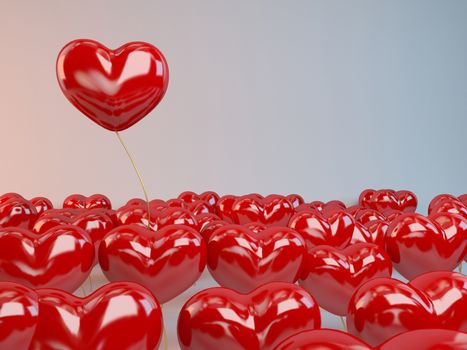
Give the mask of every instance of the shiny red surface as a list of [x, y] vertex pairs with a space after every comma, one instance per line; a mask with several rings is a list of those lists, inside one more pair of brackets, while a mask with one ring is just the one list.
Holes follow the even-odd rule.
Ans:
[[333, 329], [317, 329], [315, 330], [311, 330], [305, 331], [295, 334], [281, 342], [274, 350], [371, 350], [372, 348], [357, 338], [347, 333]]
[[430, 216], [440, 213], [446, 213], [457, 214], [463, 216], [467, 221], [467, 207], [465, 203], [456, 198], [457, 199], [446, 199], [435, 202], [435, 204], [430, 204], [429, 211], [428, 211]]
[[456, 350], [465, 350], [467, 347], [467, 333], [441, 329], [426, 329], [422, 330], [417, 330], [404, 333], [397, 336], [387, 341], [378, 348], [378, 350]]
[[248, 294], [240, 294], [230, 289], [224, 288], [211, 288], [200, 292], [195, 295], [183, 306], [178, 319], [178, 336], [181, 349], [226, 350], [270, 350], [287, 337], [300, 331], [318, 328], [320, 327], [320, 314], [318, 306], [311, 295], [303, 289], [296, 285], [287, 283], [276, 282], [264, 285]]
[[216, 204], [216, 211], [219, 217], [223, 220], [230, 223], [234, 223], [232, 209], [232, 207], [234, 203], [237, 199], [239, 197], [232, 195], [227, 195], [220, 197], [220, 198]]
[[35, 197], [29, 200], [35, 206], [37, 214], [39, 215], [51, 209], [53, 209], [53, 205], [51, 201], [47, 198], [43, 197]]
[[348, 332], [374, 346], [380, 344], [391, 337], [406, 331], [428, 328], [442, 328], [441, 323], [435, 313], [433, 304], [429, 297], [421, 291], [400, 281], [389, 278], [377, 278], [369, 281], [359, 287], [352, 297], [349, 306], [347, 321]]
[[66, 45], [59, 54], [56, 65], [57, 77], [60, 86], [67, 99], [79, 110], [89, 118], [102, 127], [112, 131], [119, 131], [127, 129], [139, 121], [158, 105], [167, 90], [169, 76], [167, 63], [161, 52], [151, 44], [140, 42], [130, 42], [115, 50], [109, 49], [96, 41], [88, 40], [74, 40]]
[[467, 332], [467, 278], [465, 275], [448, 271], [436, 271], [420, 275], [410, 281], [410, 285], [424, 292], [432, 301], [436, 315], [444, 328]]
[[291, 202], [286, 197], [278, 195], [270, 195], [266, 197], [261, 197], [256, 194], [252, 194], [239, 197], [233, 202], [231, 209], [231, 218], [234, 223], [243, 224], [254, 222], [267, 225], [282, 226], [286, 226], [290, 218], [294, 213], [294, 208]]
[[[153, 230], [157, 230], [165, 226], [175, 224], [186, 225], [198, 230], [200, 227], [195, 215], [191, 213], [188, 209], [184, 208], [184, 202], [180, 200], [171, 200], [166, 202], [161, 200], [153, 200], [149, 202], [150, 218], [149, 226]], [[127, 204], [117, 210], [116, 213], [117, 221], [119, 225], [123, 225], [136, 224], [144, 227], [148, 227], [148, 207], [146, 201], [139, 199], [134, 199], [127, 202]]]
[[325, 203], [321, 201], [315, 201], [308, 203], [303, 203], [295, 208], [295, 212], [306, 211], [315, 210], [325, 215], [329, 215], [333, 213], [335, 211], [341, 211], [346, 209], [346, 205], [342, 202], [338, 200], [333, 200]]
[[360, 194], [359, 203], [361, 206], [374, 209], [378, 211], [384, 212], [388, 210], [396, 210], [410, 213], [416, 210], [418, 202], [414, 192], [403, 190], [399, 191], [395, 191], [391, 189], [385, 189], [377, 190], [367, 189]]
[[305, 203], [303, 197], [297, 194], [290, 194], [286, 196], [286, 197], [292, 205], [295, 208]]
[[0, 229], [0, 280], [20, 283], [32, 288], [57, 288], [73, 292], [84, 282], [92, 269], [94, 258], [94, 247], [88, 234], [77, 226], [55, 226], [41, 235], [21, 228], [6, 228]]
[[32, 203], [16, 193], [7, 193], [0, 196], [0, 227], [15, 227], [29, 229], [34, 225], [34, 223], [38, 216], [36, 208]]
[[101, 209], [90, 209], [88, 210], [77, 210], [76, 215], [68, 216], [64, 215], [62, 210], [56, 211], [48, 211], [41, 215], [36, 222], [33, 228], [33, 231], [40, 234], [44, 233], [53, 227], [61, 225], [74, 225], [86, 231], [92, 240], [95, 250], [95, 256], [94, 263], [97, 263], [97, 251], [100, 243], [107, 233], [115, 227], [114, 221], [112, 219], [106, 212]]
[[160, 342], [163, 327], [161, 310], [158, 302], [148, 290], [137, 284], [124, 282], [107, 284], [92, 294], [84, 298], [79, 298], [63, 291], [51, 289], [38, 289], [40, 311], [36, 332], [29, 350], [84, 349], [95, 349], [106, 350], [129, 349], [153, 350], [157, 349]]
[[138, 225], [124, 225], [116, 228], [109, 233], [102, 242], [99, 248], [99, 262], [105, 276], [111, 281], [129, 281], [138, 283], [151, 290], [160, 302], [163, 303], [175, 297], [191, 286], [200, 276], [206, 264], [206, 247], [204, 241], [199, 233], [190, 227], [181, 225], [169, 225], [158, 231], [153, 231]]
[[299, 233], [304, 239], [307, 244], [308, 249], [321, 245], [329, 245], [344, 248], [351, 240], [355, 226], [355, 221], [352, 215], [342, 210], [338, 210], [334, 211], [330, 214], [322, 213], [316, 210], [309, 210], [307, 211], [301, 211], [295, 214], [289, 221], [288, 226]]
[[356, 222], [355, 225], [351, 240], [350, 245], [358, 243], [370, 243], [375, 244], [383, 248], [385, 244], [385, 238], [389, 225], [386, 221], [378, 220], [372, 220], [374, 221], [369, 221], [365, 224], [361, 224], [360, 222]]
[[64, 199], [63, 204], [63, 208], [80, 209], [112, 209], [112, 205], [110, 200], [107, 196], [100, 194], [94, 194], [88, 197], [78, 194], [72, 194]]
[[430, 217], [426, 217], [419, 214], [405, 214], [400, 216], [392, 222], [388, 229], [386, 237], [386, 250], [391, 257], [395, 268], [406, 278], [410, 279], [422, 273], [439, 270], [451, 270], [457, 266], [463, 258], [467, 244], [467, 220], [458, 215], [441, 213]]
[[233, 289], [240, 292], [249, 292], [263, 284], [277, 281], [293, 283], [298, 279], [306, 252], [306, 245], [301, 236], [291, 229], [284, 227], [270, 227], [255, 233], [248, 228], [240, 225], [227, 225], [218, 229], [211, 235], [207, 246], [208, 256], [208, 267], [212, 276], [221, 286]]
[[38, 298], [36, 292], [22, 285], [10, 282], [0, 282], [0, 347], [5, 350], [12, 349], [27, 349], [31, 341], [35, 331], [38, 320]]
[[329, 246], [321, 246], [311, 249], [307, 254], [299, 284], [313, 295], [316, 300], [321, 307], [334, 314], [344, 316], [347, 314], [348, 306], [351, 296], [359, 286], [371, 279], [378, 277], [390, 277], [392, 272], [392, 266], [389, 256], [379, 247], [373, 244], [359, 243], [341, 250], [337, 248]]
[[201, 201], [207, 204], [208, 208], [209, 208], [209, 212], [214, 213], [216, 213], [216, 205], [219, 199], [220, 198], [218, 194], [212, 191], [207, 191], [200, 194], [190, 191], [185, 191], [187, 192], [183, 192], [177, 197], [187, 204]]

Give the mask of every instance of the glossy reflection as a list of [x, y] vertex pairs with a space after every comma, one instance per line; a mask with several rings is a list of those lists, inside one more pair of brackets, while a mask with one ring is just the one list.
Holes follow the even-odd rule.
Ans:
[[25, 229], [15, 228], [8, 228], [0, 229], [0, 279], [4, 281], [17, 282], [33, 288], [57, 288], [73, 292], [82, 284], [89, 274], [92, 268], [94, 259], [94, 247], [92, 241], [87, 233], [78, 227], [66, 225], [54, 227], [42, 234], [38, 234]]
[[220, 349], [227, 350], [270, 350], [287, 337], [302, 330], [320, 328], [320, 317], [319, 308], [310, 294], [295, 284], [276, 282], [263, 285], [249, 294], [240, 294], [230, 289], [224, 288], [213, 288], [202, 291], [192, 297], [183, 307], [180, 313], [178, 323], [178, 331], [179, 343], [182, 350], [191, 349], [216, 350]]
[[339, 209], [321, 213], [317, 210], [309, 210], [300, 211], [293, 216], [288, 223], [288, 227], [294, 230], [300, 234], [306, 242], [308, 249], [321, 245], [329, 245], [342, 248], [348, 245], [352, 237], [355, 226], [355, 221], [351, 214]]
[[432, 301], [436, 315], [444, 328], [467, 332], [467, 277], [463, 274], [446, 271], [438, 271], [424, 274], [417, 277], [410, 282], [410, 285], [424, 292]]
[[35, 205], [18, 194], [16, 193], [4, 193], [0, 198], [0, 227], [15, 227], [27, 229], [32, 228], [36, 219], [37, 219], [38, 215]]
[[153, 231], [138, 225], [127, 225], [118, 227], [111, 231], [102, 242], [99, 249], [99, 263], [106, 277], [111, 281], [132, 281], [140, 284], [152, 291], [159, 301], [163, 303], [175, 297], [191, 286], [200, 276], [206, 264], [206, 249], [204, 241], [198, 232], [188, 226], [180, 225], [169, 225], [157, 231]]
[[373, 244], [359, 243], [341, 250], [330, 246], [320, 246], [310, 250], [307, 255], [299, 284], [313, 295], [321, 307], [334, 314], [344, 316], [347, 314], [348, 306], [351, 296], [360, 285], [371, 279], [378, 277], [390, 277], [392, 272], [392, 266], [389, 256], [379, 247]]
[[0, 347], [3, 349], [28, 349], [30, 343], [34, 334], [38, 320], [38, 298], [36, 292], [22, 285], [10, 282], [0, 282]]
[[383, 212], [390, 210], [395, 210], [410, 213], [415, 212], [418, 202], [417, 198], [413, 192], [405, 190], [396, 191], [391, 189], [383, 189], [379, 190], [367, 189], [360, 194], [359, 200], [359, 204], [363, 207], [374, 209], [378, 211]]
[[238, 197], [232, 196], [225, 196], [220, 199], [217, 204], [217, 210], [218, 214], [222, 219], [232, 223], [241, 224], [245, 224], [253, 222], [275, 226], [286, 226], [288, 221], [295, 211], [293, 205], [286, 196], [276, 195], [271, 195], [264, 197], [258, 194], [251, 194]]
[[460, 332], [442, 329], [424, 329], [422, 330], [417, 330], [404, 333], [397, 336], [387, 341], [379, 347], [379, 350], [411, 350], [415, 349], [420, 350], [465, 350], [467, 347], [467, 333]]
[[347, 321], [347, 326], [350, 333], [371, 345], [376, 346], [393, 336], [411, 330], [429, 328], [441, 328], [441, 324], [435, 313], [434, 306], [429, 297], [422, 292], [400, 281], [389, 278], [377, 278], [369, 281], [359, 287], [352, 297], [349, 306]]
[[420, 274], [432, 271], [441, 270], [451, 270], [457, 266], [463, 258], [467, 244], [467, 220], [460, 216], [455, 214], [447, 214], [441, 213], [428, 217], [418, 214], [406, 214], [400, 216], [392, 222], [388, 229], [385, 242], [386, 244], [386, 250], [391, 257], [395, 267], [405, 278], [410, 279]]
[[256, 233], [248, 228], [240, 225], [227, 225], [216, 230], [210, 237], [208, 244], [208, 267], [212, 276], [221, 286], [233, 289], [240, 292], [249, 292], [263, 284], [276, 281], [287, 282], [295, 282], [300, 273], [306, 251], [306, 245], [301, 236], [291, 229], [283, 227], [270, 227]]
[[311, 330], [298, 333], [288, 338], [279, 344], [274, 350], [369, 350], [373, 349], [357, 338], [347, 333], [332, 329], [318, 329], [316, 330]]
[[79, 298], [60, 290], [40, 289], [37, 292], [39, 296], [40, 312], [37, 328], [30, 350], [55, 350], [59, 344], [61, 349], [85, 349], [118, 350], [130, 349], [153, 350], [158, 348], [162, 333], [162, 316], [159, 303], [148, 290], [137, 284], [127, 282], [125, 283], [111, 283], [104, 286], [92, 294], [84, 298]]
[[56, 71], [59, 84], [67, 99], [80, 111], [100, 126], [112, 131], [119, 131], [127, 129], [147, 115], [162, 100], [168, 85], [168, 68], [166, 60], [160, 51], [150, 44], [141, 42], [130, 42], [115, 50], [111, 50], [96, 41], [88, 40], [76, 40], [67, 44], [61, 51], [57, 59]]
[[88, 233], [94, 245], [95, 255], [94, 263], [97, 263], [97, 252], [100, 243], [107, 233], [115, 227], [115, 224], [111, 213], [104, 209], [70, 209], [74, 211], [67, 213], [61, 210], [50, 210], [42, 214], [34, 224], [33, 231], [41, 234], [46, 232], [52, 228], [61, 225], [73, 225], [81, 228]]
[[112, 209], [112, 205], [110, 199], [106, 196], [102, 194], [94, 194], [87, 197], [80, 194], [72, 194], [65, 198], [63, 202], [63, 208], [80, 209]]

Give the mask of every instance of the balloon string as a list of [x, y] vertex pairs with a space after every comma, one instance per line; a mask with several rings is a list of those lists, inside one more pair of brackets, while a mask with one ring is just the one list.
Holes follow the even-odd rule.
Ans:
[[463, 262], [461, 262], [459, 266], [459, 273], [463, 274], [462, 273], [462, 268]]
[[163, 326], [163, 333], [164, 349], [167, 350], [168, 350], [168, 339], [166, 329], [164, 324]]
[[340, 317], [340, 319], [342, 323], [344, 332], [347, 332], [347, 328], [346, 326], [344, 317]]
[[118, 139], [123, 147], [132, 165], [139, 180], [141, 187], [143, 191], [144, 195], [147, 205], [147, 212], [148, 220], [147, 224], [148, 230], [150, 227], [150, 209], [149, 198], [148, 193], [144, 184], [144, 182], [136, 164], [123, 139], [119, 133], [118, 131], [115, 131], [116, 134]]

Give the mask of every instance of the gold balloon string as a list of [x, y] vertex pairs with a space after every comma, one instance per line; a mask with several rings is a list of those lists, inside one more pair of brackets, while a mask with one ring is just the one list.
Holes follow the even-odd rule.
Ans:
[[167, 350], [168, 350], [168, 339], [166, 329], [164, 324], [163, 326], [163, 333], [164, 349]]
[[93, 292], [93, 283], [91, 273], [88, 277], [89, 285], [91, 293]]
[[347, 329], [344, 317], [340, 317], [340, 319], [342, 323], [344, 332], [347, 332]]
[[462, 270], [463, 262], [461, 262], [459, 266], [459, 273], [463, 274], [462, 273]]
[[144, 182], [136, 164], [126, 144], [121, 136], [118, 131], [115, 131], [116, 134], [118, 139], [123, 147], [132, 165], [139, 180], [141, 187], [143, 191], [144, 195], [147, 205], [147, 216], [148, 216], [147, 220], [148, 220], [147, 224], [148, 230], [150, 227], [150, 209], [149, 198], [147, 190], [144, 184]]

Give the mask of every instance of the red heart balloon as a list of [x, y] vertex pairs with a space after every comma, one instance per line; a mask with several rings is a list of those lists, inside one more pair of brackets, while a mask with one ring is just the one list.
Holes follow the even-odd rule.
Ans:
[[209, 212], [216, 214], [216, 205], [219, 199], [220, 198], [218, 194], [212, 191], [207, 191], [200, 194], [196, 194], [196, 193], [191, 191], [187, 191], [182, 193], [178, 196], [178, 199], [180, 199], [187, 204], [192, 203], [199, 201], [203, 201], [207, 204], [209, 208]]
[[456, 214], [460, 215], [467, 219], [467, 207], [465, 203], [460, 200], [460, 199], [450, 195], [439, 195], [433, 199], [430, 203], [429, 207], [428, 212], [430, 216], [441, 213], [445, 213]]
[[56, 67], [57, 77], [60, 87], [67, 98], [74, 106], [89, 118], [102, 127], [112, 131], [122, 131], [132, 126], [144, 117], [159, 104], [165, 93], [168, 85], [168, 68], [166, 60], [160, 51], [151, 44], [140, 42], [130, 42], [115, 50], [111, 50], [96, 41], [88, 40], [76, 40], [67, 44], [58, 55]]
[[246, 227], [239, 225], [227, 225], [216, 230], [211, 236], [208, 243], [208, 267], [212, 276], [221, 286], [233, 289], [240, 292], [248, 292], [266, 283], [273, 282], [295, 282], [299, 276], [306, 251], [306, 246], [301, 236], [291, 229], [283, 227], [270, 227], [258, 233], [254, 233]]
[[360, 195], [359, 200], [359, 204], [364, 207], [371, 208], [383, 212], [387, 210], [396, 210], [406, 212], [415, 212], [418, 202], [414, 192], [403, 190], [399, 191], [395, 191], [391, 189], [384, 189], [378, 190], [366, 189]]
[[267, 225], [282, 226], [286, 226], [290, 218], [294, 213], [294, 208], [291, 202], [286, 197], [278, 195], [270, 195], [266, 197], [260, 197], [256, 194], [242, 196], [237, 198], [233, 204], [231, 209], [233, 222], [239, 224], [246, 224], [251, 222], [255, 222]]
[[357, 338], [347, 333], [333, 329], [317, 329], [315, 330], [310, 330], [301, 332], [293, 335], [287, 338], [274, 348], [274, 350], [350, 350], [372, 350], [372, 348]]
[[441, 329], [424, 329], [422, 330], [416, 330], [400, 334], [392, 338], [381, 345], [377, 350], [414, 350], [412, 349], [421, 350], [466, 350], [467, 346], [467, 333]]
[[310, 250], [307, 255], [300, 280], [299, 284], [313, 295], [321, 307], [334, 314], [343, 316], [347, 314], [348, 306], [352, 295], [359, 286], [371, 279], [378, 277], [390, 277], [392, 272], [392, 266], [389, 256], [379, 247], [373, 244], [359, 243], [341, 250], [337, 248], [329, 246], [319, 246]]
[[169, 225], [158, 231], [153, 231], [139, 225], [128, 225], [118, 227], [111, 231], [100, 244], [99, 251], [99, 262], [105, 276], [111, 281], [130, 281], [139, 283], [152, 291], [159, 301], [163, 303], [179, 295], [193, 284], [200, 276], [204, 269], [206, 262], [206, 249], [204, 241], [198, 232], [188, 226], [180, 225]]
[[38, 298], [36, 292], [22, 285], [10, 282], [0, 282], [0, 345], [2, 349], [28, 349], [30, 343], [34, 334], [38, 320]]
[[112, 205], [110, 200], [107, 196], [100, 194], [94, 194], [88, 197], [78, 194], [72, 194], [64, 199], [63, 204], [63, 208], [80, 209], [112, 209]]
[[46, 289], [39, 289], [37, 292], [39, 296], [39, 320], [30, 350], [81, 349], [97, 349], [104, 350], [131, 349], [152, 350], [157, 349], [161, 338], [163, 324], [161, 310], [158, 302], [148, 290], [141, 286], [133, 283], [127, 282], [123, 283], [109, 283], [85, 298], [79, 298], [60, 290]]
[[33, 204], [36, 209], [37, 214], [40, 215], [45, 212], [49, 210], [53, 209], [53, 205], [51, 201], [47, 198], [43, 197], [35, 197], [31, 199], [30, 200], [31, 204]]
[[365, 283], [357, 289], [350, 300], [347, 319], [347, 325], [349, 332], [370, 344], [375, 346], [396, 335], [410, 330], [434, 328], [445, 328], [437, 315], [432, 301], [427, 294], [413, 286], [391, 278], [376, 278]]
[[336, 210], [329, 213], [325, 212], [321, 213], [316, 210], [310, 210], [306, 211], [301, 211], [295, 214], [289, 221], [288, 226], [300, 234], [304, 239], [307, 244], [308, 249], [321, 245], [329, 245], [343, 248], [348, 245], [352, 237], [355, 226], [355, 221], [350, 214], [342, 210]]
[[28, 229], [32, 228], [38, 215], [35, 207], [32, 203], [16, 193], [6, 193], [0, 197], [0, 227], [15, 227]]
[[395, 267], [405, 278], [410, 279], [422, 273], [439, 270], [451, 270], [459, 264], [464, 256], [467, 243], [467, 220], [458, 215], [441, 213], [431, 217], [425, 217], [419, 214], [405, 214], [400, 216], [392, 222], [388, 229], [385, 241], [386, 246], [386, 250], [391, 257]]
[[300, 287], [289, 283], [275, 282], [264, 285], [248, 294], [240, 294], [230, 289], [224, 288], [212, 288], [199, 292], [187, 301], [181, 310], [178, 321], [178, 338], [181, 349], [226, 350], [270, 350], [287, 337], [301, 330], [320, 328], [320, 315], [319, 308], [311, 295]]
[[304, 203], [296, 207], [295, 210], [296, 212], [305, 211], [315, 210], [323, 214], [328, 215], [337, 210], [337, 211], [342, 210], [346, 210], [346, 205], [342, 202], [337, 200], [333, 200], [325, 203], [321, 201], [315, 201], [308, 203]]
[[232, 208], [234, 203], [238, 198], [237, 196], [231, 195], [225, 195], [220, 198], [216, 204], [216, 211], [219, 217], [223, 220], [229, 223], [234, 223]]
[[410, 285], [424, 292], [431, 300], [434, 306], [434, 310], [444, 329], [445, 328], [467, 332], [467, 278], [465, 275], [448, 271], [437, 271], [423, 274], [410, 281]]
[[305, 203], [303, 197], [297, 194], [290, 194], [286, 196], [286, 197], [292, 205], [295, 209], [296, 208]]
[[374, 221], [369, 221], [365, 224], [361, 224], [360, 222], [356, 222], [353, 234], [351, 239], [350, 244], [351, 245], [358, 243], [368, 243], [375, 244], [383, 248], [384, 248], [386, 235], [389, 225], [386, 221], [380, 220], [372, 220]]
[[76, 290], [85, 280], [92, 269], [94, 258], [94, 247], [90, 238], [86, 232], [75, 226], [55, 226], [43, 234], [37, 234], [27, 230], [18, 228], [4, 228], [0, 230], [0, 279], [4, 281], [18, 282], [32, 288], [46, 287], [63, 289], [72, 292]]
[[94, 264], [96, 264], [98, 255], [97, 254], [100, 243], [107, 233], [115, 227], [113, 220], [106, 212], [100, 209], [89, 209], [91, 210], [80, 211], [80, 215], [75, 215], [71, 217], [61, 214], [59, 210], [54, 212], [48, 211], [41, 215], [33, 227], [33, 231], [37, 233], [42, 234], [54, 227], [62, 225], [73, 225], [79, 227], [87, 232], [93, 243], [95, 250], [95, 255]]
[[[376, 349], [383, 350], [413, 350], [416, 343], [416, 350], [465, 350], [467, 341], [467, 333], [441, 329], [430, 329], [426, 330], [416, 330], [403, 333], [394, 337], [382, 344]], [[274, 350], [347, 350], [351, 349], [356, 350], [371, 350], [376, 348], [371, 347], [365, 343], [351, 335], [338, 330], [328, 329], [319, 329], [308, 331], [300, 332], [288, 338], [279, 344]]]
[[[199, 224], [197, 221], [195, 216], [189, 210], [184, 208], [183, 202], [181, 203], [157, 200], [154, 200], [149, 202], [150, 218], [149, 227], [155, 231], [168, 225], [176, 224], [189, 226], [195, 229], [199, 229]], [[117, 221], [119, 225], [124, 225], [135, 224], [148, 228], [148, 204], [144, 201], [139, 199], [135, 199], [129, 201], [126, 205], [118, 209], [116, 212]]]

